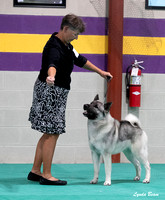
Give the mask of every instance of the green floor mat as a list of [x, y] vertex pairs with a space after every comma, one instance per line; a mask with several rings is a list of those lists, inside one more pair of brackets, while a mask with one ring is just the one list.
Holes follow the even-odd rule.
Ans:
[[142, 167], [142, 176], [141, 180], [137, 182], [133, 181], [133, 177], [135, 176], [135, 170], [132, 164], [112, 164], [112, 186], [103, 186], [105, 175], [104, 169], [104, 165], [101, 163], [100, 175], [98, 184], [94, 185], [88, 184], [93, 177], [93, 164], [54, 164], [52, 167], [52, 174], [57, 178], [68, 181], [68, 184], [65, 186], [47, 186], [41, 185], [37, 182], [28, 181], [26, 177], [32, 166], [31, 164], [0, 164], [0, 200], [67, 200], [102, 200], [106, 199], [111, 200], [132, 200], [136, 199], [145, 200], [147, 199], [152, 200], [156, 200], [165, 199], [165, 164], [151, 164], [151, 182], [148, 184], [143, 184], [142, 181], [145, 175], [145, 171]]

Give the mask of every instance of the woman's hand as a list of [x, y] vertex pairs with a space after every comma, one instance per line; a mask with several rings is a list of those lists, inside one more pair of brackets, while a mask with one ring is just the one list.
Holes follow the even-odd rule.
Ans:
[[112, 73], [107, 72], [102, 70], [100, 74], [100, 76], [101, 76], [107, 80], [108, 81], [112, 79], [114, 77], [110, 74]]
[[55, 78], [52, 76], [48, 76], [46, 79], [46, 81], [49, 86], [53, 86], [54, 84]]
[[97, 73], [108, 81], [114, 77], [108, 72], [104, 71], [97, 67], [88, 60], [87, 60], [86, 64], [82, 67], [88, 70], [93, 71]]
[[48, 70], [48, 75], [46, 79], [46, 81], [49, 86], [53, 86], [54, 84], [55, 79], [56, 71], [55, 67], [50, 67]]

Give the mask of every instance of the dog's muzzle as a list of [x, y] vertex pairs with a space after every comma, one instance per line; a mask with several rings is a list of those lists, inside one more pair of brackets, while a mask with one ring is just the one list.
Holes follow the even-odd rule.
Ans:
[[85, 104], [83, 107], [84, 110], [83, 115], [87, 117], [88, 117], [88, 112], [87, 111], [89, 107], [89, 104]]
[[89, 104], [85, 104], [83, 108], [84, 108], [84, 110], [83, 115], [89, 119], [91, 120], [95, 120], [97, 117], [97, 113], [95, 112], [94, 111], [90, 105]]

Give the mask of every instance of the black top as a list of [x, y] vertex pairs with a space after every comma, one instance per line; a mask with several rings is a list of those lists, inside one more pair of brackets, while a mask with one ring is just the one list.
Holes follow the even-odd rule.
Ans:
[[71, 75], [72, 69], [73, 71], [74, 64], [80, 67], [83, 67], [87, 61], [87, 59], [83, 56], [77, 53], [73, 47], [69, 42], [68, 46], [66, 46], [59, 38], [55, 36], [58, 33], [53, 33], [48, 41], [45, 46], [42, 55], [42, 64], [40, 72], [39, 77], [38, 77], [40, 81], [45, 82], [48, 75], [48, 71], [49, 67], [54, 67], [56, 68], [55, 85], [70, 90]]

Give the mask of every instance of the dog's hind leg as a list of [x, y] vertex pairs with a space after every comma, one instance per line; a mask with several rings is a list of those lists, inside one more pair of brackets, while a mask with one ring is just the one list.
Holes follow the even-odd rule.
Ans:
[[146, 172], [145, 180], [144, 178], [143, 183], [149, 183], [150, 181], [150, 172], [151, 174], [150, 170], [151, 172], [150, 165], [150, 164], [148, 160], [148, 151], [146, 146], [142, 148], [139, 153], [137, 157], [141, 164], [145, 166], [144, 167]]
[[145, 180], [144, 178], [143, 183], [149, 183], [150, 181], [150, 175], [151, 171], [149, 161], [148, 163], [148, 159], [147, 161], [143, 162], [144, 168], [145, 166], [146, 173]]
[[89, 182], [92, 184], [96, 184], [98, 181], [99, 172], [100, 168], [100, 154], [96, 153], [95, 151], [91, 151], [92, 155], [93, 162], [94, 166], [94, 178]]
[[140, 162], [140, 163], [144, 165], [146, 173], [145, 180], [144, 178], [143, 183], [149, 183], [150, 181], [150, 173], [151, 169], [150, 168], [150, 164], [148, 160], [148, 155], [147, 140], [147, 136], [145, 132], [144, 131], [142, 135], [139, 139], [134, 145], [134, 146], [133, 150], [136, 157]]
[[140, 162], [136, 159], [134, 155], [131, 151], [130, 149], [127, 149], [123, 151], [123, 152], [129, 161], [135, 166], [136, 172], [136, 176], [134, 178], [135, 181], [139, 181], [141, 176], [141, 167]]

